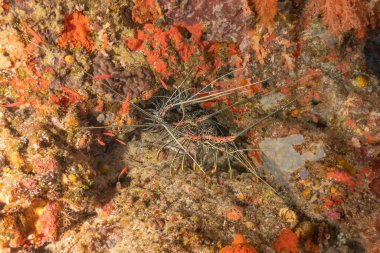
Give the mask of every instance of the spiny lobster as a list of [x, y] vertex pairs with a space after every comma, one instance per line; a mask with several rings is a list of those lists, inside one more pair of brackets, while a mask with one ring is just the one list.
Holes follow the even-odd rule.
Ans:
[[243, 135], [250, 129], [294, 103], [298, 99], [293, 99], [271, 113], [255, 121], [236, 134], [229, 133], [228, 128], [219, 123], [215, 116], [231, 108], [245, 103], [262, 94], [257, 93], [214, 112], [210, 112], [200, 106], [200, 104], [206, 102], [235, 94], [240, 94], [246, 92], [248, 87], [264, 82], [262, 81], [242, 86], [223, 90], [211, 91], [206, 91], [211, 85], [211, 83], [196, 91], [191, 88], [186, 89], [181, 87], [176, 88], [172, 94], [165, 93], [153, 96], [145, 105], [141, 105], [130, 102], [131, 106], [143, 115], [145, 119], [143, 126], [149, 130], [159, 132], [162, 140], [155, 142], [160, 144], [157, 155], [164, 149], [172, 149], [175, 153], [170, 165], [170, 173], [172, 173], [173, 164], [179, 157], [181, 161], [182, 168], [187, 157], [193, 164], [193, 168], [199, 170], [204, 174], [210, 166], [214, 172], [217, 168], [218, 158], [221, 153], [226, 159], [230, 174], [232, 173], [231, 160], [234, 159], [259, 179], [269, 186], [258, 174], [255, 165], [244, 153], [245, 149], [239, 149], [236, 142], [237, 138]]

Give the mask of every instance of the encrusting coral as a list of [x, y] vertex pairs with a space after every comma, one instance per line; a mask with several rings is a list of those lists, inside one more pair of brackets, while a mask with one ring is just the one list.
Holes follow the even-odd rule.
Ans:
[[239, 234], [237, 234], [234, 239], [234, 240], [231, 245], [225, 247], [220, 250], [219, 253], [257, 253], [256, 249], [254, 247], [247, 243], [243, 235]]
[[83, 47], [90, 52], [94, 50], [94, 45], [92, 41], [91, 41], [89, 25], [89, 19], [81, 12], [77, 11], [72, 13], [65, 16], [64, 21], [64, 29], [60, 37], [58, 38], [57, 43], [61, 48], [65, 48], [67, 45], [72, 48], [78, 48]]

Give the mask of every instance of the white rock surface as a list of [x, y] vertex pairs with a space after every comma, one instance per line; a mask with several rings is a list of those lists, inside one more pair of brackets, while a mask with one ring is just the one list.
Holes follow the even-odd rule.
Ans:
[[314, 144], [315, 148], [314, 151], [306, 151], [301, 154], [294, 149], [293, 145], [299, 145], [303, 143], [304, 139], [303, 135], [297, 134], [296, 135], [292, 135], [282, 138], [265, 138], [261, 143], [260, 141], [259, 146], [265, 156], [264, 160], [267, 166], [275, 172], [282, 172], [282, 174], [289, 174], [298, 169], [304, 166], [306, 161], [316, 161], [326, 156], [323, 149], [320, 144]]

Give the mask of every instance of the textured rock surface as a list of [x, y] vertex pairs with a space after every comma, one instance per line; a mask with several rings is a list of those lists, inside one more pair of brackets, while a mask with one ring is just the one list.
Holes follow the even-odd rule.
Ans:
[[[111, 156], [101, 154], [97, 157], [97, 161], [106, 161], [112, 171], [106, 176], [97, 179], [95, 183], [99, 187], [115, 186], [115, 168], [128, 166], [129, 170], [122, 180], [122, 189], [118, 194], [106, 189], [102, 194], [101, 199], [108, 195], [113, 194], [111, 201], [103, 204], [97, 209], [97, 215], [84, 223], [62, 235], [59, 242], [51, 244], [48, 248], [53, 252], [64, 252], [69, 248], [71, 252], [123, 252], [197, 252], [202, 253], [218, 251], [221, 245], [228, 245], [236, 233], [242, 233], [246, 235], [246, 239], [261, 252], [270, 252], [267, 247], [283, 226], [282, 220], [277, 214], [281, 208], [287, 207], [280, 198], [264, 185], [255, 183], [249, 173], [242, 174], [232, 179], [228, 179], [228, 174], [224, 173], [217, 177], [207, 178], [200, 178], [198, 173], [190, 170], [181, 171], [178, 164], [174, 167], [178, 169], [172, 177], [165, 161], [158, 161], [149, 158], [152, 153], [157, 152], [155, 148], [140, 145], [142, 140], [130, 141], [126, 147], [120, 147], [113, 152]], [[240, 219], [232, 221], [228, 219], [228, 212], [232, 207], [241, 209], [244, 214]], [[160, 140], [159, 135], [148, 136], [148, 140]], [[273, 207], [275, 211], [267, 212], [268, 205]], [[269, 195], [271, 199], [270, 204], [265, 200]]]
[[260, 102], [263, 110], [269, 113], [270, 113], [270, 110], [273, 110], [279, 106], [280, 106], [281, 103], [279, 102], [286, 98], [286, 97], [284, 94], [280, 93], [275, 93], [275, 94], [263, 97], [264, 98], [261, 98]]
[[220, 1], [196, 0], [193, 1], [183, 0], [178, 1], [174, 0], [158, 0], [165, 15], [168, 19], [177, 22], [182, 22], [189, 25], [200, 23], [204, 24], [207, 28], [209, 32], [207, 36], [209, 40], [224, 41], [236, 41], [242, 38], [245, 25], [245, 18], [243, 10], [245, 6], [245, 0], [224, 0]]

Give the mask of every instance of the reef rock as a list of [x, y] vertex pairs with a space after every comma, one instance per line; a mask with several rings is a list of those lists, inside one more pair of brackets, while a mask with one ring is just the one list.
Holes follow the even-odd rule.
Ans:
[[175, 22], [180, 22], [186, 25], [192, 25], [200, 23], [207, 27], [207, 39], [213, 41], [238, 42], [243, 36], [245, 24], [244, 20], [250, 12], [249, 8], [244, 0], [222, 0], [218, 1], [196, 0], [192, 1], [182, 0], [179, 1], [175, 0], [158, 0], [165, 17]]
[[324, 157], [325, 153], [321, 146], [318, 144], [315, 145], [314, 151], [306, 151], [301, 154], [295, 149], [293, 145], [301, 145], [304, 141], [304, 137], [299, 134], [294, 134], [296, 135], [291, 135], [284, 138], [265, 138], [259, 145], [264, 155], [263, 159], [267, 167], [274, 173], [279, 173], [284, 175], [285, 177], [295, 171], [295, 170], [304, 166], [306, 161], [316, 161]]

